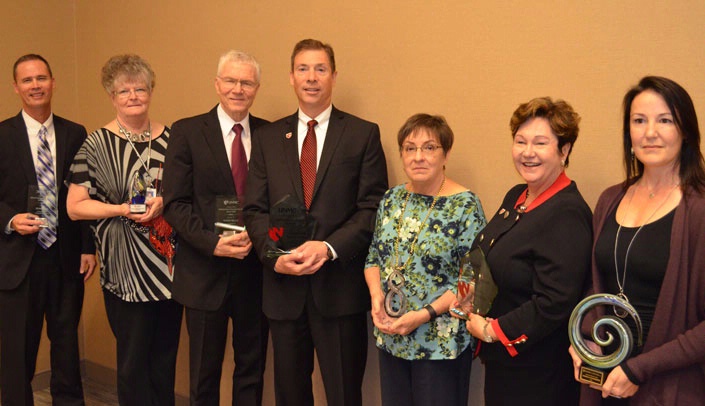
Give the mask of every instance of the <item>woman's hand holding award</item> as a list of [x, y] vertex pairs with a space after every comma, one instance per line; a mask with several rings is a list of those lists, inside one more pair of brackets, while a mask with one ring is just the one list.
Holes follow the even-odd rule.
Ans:
[[[579, 369], [578, 380], [587, 384], [599, 386], [603, 385], [609, 372], [627, 358], [631, 353], [634, 347], [634, 334], [625, 320], [628, 315], [633, 319], [636, 329], [636, 342], [637, 346], [642, 346], [642, 323], [639, 315], [632, 305], [622, 297], [610, 294], [595, 294], [583, 299], [574, 309], [569, 320], [569, 336], [570, 342], [576, 354], [583, 362]], [[601, 348], [610, 346], [614, 343], [615, 333], [619, 340], [614, 351], [604, 355], [600, 352], [593, 351], [585, 340], [581, 331], [584, 317], [589, 311], [599, 306], [607, 307], [590, 329], [591, 340]], [[611, 310], [612, 314], [608, 314]]]

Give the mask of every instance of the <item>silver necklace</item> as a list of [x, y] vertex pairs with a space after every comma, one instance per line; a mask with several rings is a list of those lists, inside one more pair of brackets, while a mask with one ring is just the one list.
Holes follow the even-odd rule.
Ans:
[[[624, 268], [621, 280], [620, 281], [619, 270], [617, 259], [617, 254], [619, 235], [622, 228], [622, 223], [624, 223], [630, 207], [633, 197], [636, 192], [636, 188], [630, 197], [621, 223], [618, 224], [618, 229], [616, 233], [613, 253], [614, 257], [616, 280], [619, 290], [618, 296], [627, 302], [630, 302], [624, 291], [625, 290], [628, 260], [628, 256], [633, 243], [639, 233], [646, 224], [648, 224], [651, 219], [665, 204], [668, 200], [671, 193], [680, 185], [677, 184], [672, 187], [666, 197], [644, 222], [640, 225], [628, 244], [624, 259]], [[621, 318], [625, 318], [628, 314], [625, 310], [613, 306], [613, 311], [615, 315]]]
[[144, 142], [150, 140], [151, 142], [151, 122], [148, 121], [148, 127], [144, 132], [134, 134], [123, 126], [116, 117], [116, 121], [120, 132], [126, 138], [132, 142]]

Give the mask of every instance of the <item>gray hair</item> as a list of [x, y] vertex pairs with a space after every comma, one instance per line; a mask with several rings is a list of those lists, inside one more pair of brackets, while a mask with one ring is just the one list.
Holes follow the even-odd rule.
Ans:
[[223, 54], [220, 58], [218, 63], [216, 75], [220, 75], [220, 73], [224, 65], [228, 62], [233, 62], [238, 63], [249, 64], [255, 68], [256, 72], [256, 79], [259, 84], [261, 73], [261, 69], [259, 64], [253, 56], [242, 51], [234, 50], [230, 50]]

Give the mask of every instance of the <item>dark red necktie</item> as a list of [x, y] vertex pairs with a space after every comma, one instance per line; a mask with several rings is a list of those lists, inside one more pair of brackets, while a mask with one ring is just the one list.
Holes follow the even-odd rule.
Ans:
[[231, 169], [237, 195], [241, 197], [245, 195], [245, 187], [248, 168], [246, 155], [243, 143], [242, 142], [242, 134], [243, 128], [241, 124], [235, 124], [232, 129], [236, 134], [231, 147]]
[[317, 153], [317, 147], [316, 134], [314, 128], [317, 124], [317, 121], [312, 120], [307, 123], [308, 128], [302, 147], [300, 161], [300, 166], [304, 197], [306, 208], [309, 209], [311, 204], [314, 187], [316, 179]]

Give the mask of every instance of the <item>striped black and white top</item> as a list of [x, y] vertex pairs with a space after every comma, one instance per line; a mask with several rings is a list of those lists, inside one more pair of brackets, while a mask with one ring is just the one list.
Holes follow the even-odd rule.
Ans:
[[[94, 221], [92, 227], [99, 255], [101, 286], [125, 301], [132, 302], [142, 302], [166, 300], [171, 298], [172, 275], [168, 271], [166, 259], [155, 250], [150, 243], [147, 228], [124, 217], [120, 216]], [[111, 204], [120, 204], [128, 201], [133, 177], [136, 172], [144, 173], [144, 167], [130, 143], [107, 129], [101, 128], [90, 134], [75, 156], [67, 182], [77, 184], [87, 188], [92, 199]], [[169, 136], [169, 129], [165, 128], [162, 134], [152, 140], [149, 167], [151, 178], [161, 180], [160, 164], [163, 164]], [[146, 165], [150, 154], [147, 142], [138, 142], [133, 144]]]

